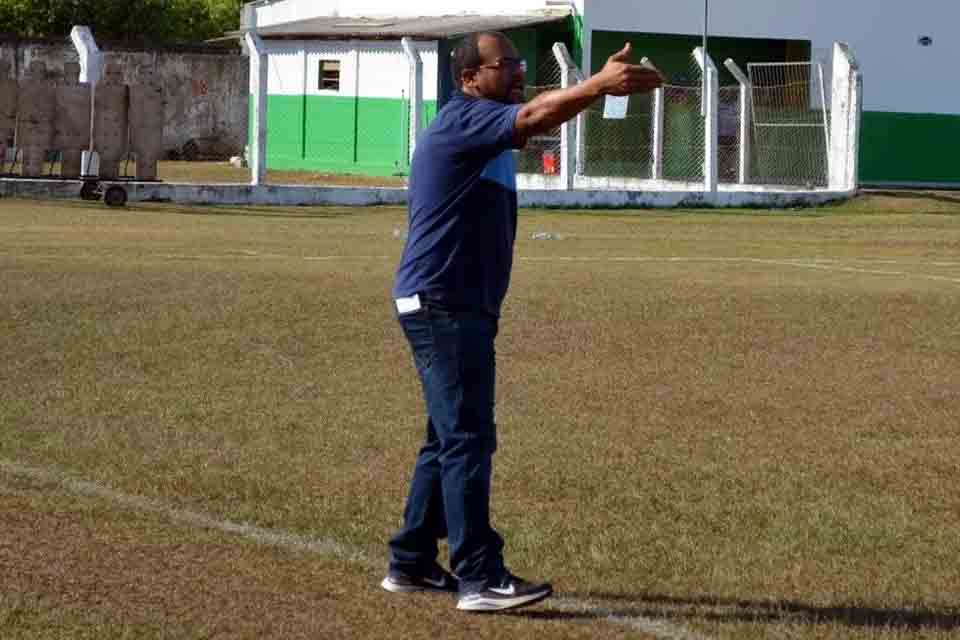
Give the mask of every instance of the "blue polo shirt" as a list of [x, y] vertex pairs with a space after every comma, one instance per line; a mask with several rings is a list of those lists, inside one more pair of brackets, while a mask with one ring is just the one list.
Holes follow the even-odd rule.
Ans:
[[409, 183], [409, 231], [397, 273], [393, 295], [398, 298], [418, 295], [454, 309], [484, 312], [498, 317], [509, 285], [517, 223], [516, 166], [512, 151], [515, 120], [522, 105], [509, 105], [456, 92], [419, 139], [412, 161]]

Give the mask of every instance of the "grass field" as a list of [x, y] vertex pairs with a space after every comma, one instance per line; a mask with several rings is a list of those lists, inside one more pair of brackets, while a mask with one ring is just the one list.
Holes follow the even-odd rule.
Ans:
[[117, 211], [95, 203], [0, 201], [0, 638], [105, 638], [738, 638], [952, 638], [960, 635], [960, 430], [960, 197], [947, 194], [871, 195], [837, 208], [787, 212], [521, 213], [514, 277], [498, 339], [500, 449], [495, 460], [493, 520], [507, 540], [507, 562], [520, 575], [553, 580], [560, 597], [519, 613], [489, 617], [457, 615], [449, 598], [393, 596], [380, 591], [386, 540], [396, 527], [424, 420], [410, 356], [391, 311], [389, 292], [406, 217], [402, 209], [281, 209], [139, 206]]

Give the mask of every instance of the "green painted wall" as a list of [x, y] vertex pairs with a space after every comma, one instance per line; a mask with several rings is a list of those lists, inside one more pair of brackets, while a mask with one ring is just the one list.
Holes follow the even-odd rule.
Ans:
[[568, 19], [567, 29], [570, 35], [570, 40], [568, 47], [575, 62], [582, 68], [583, 62], [584, 26], [583, 18], [577, 14], [571, 14]]
[[960, 163], [956, 158], [956, 151], [960, 146], [960, 115], [915, 114], [878, 112], [864, 112], [862, 124], [860, 156], [860, 178], [862, 182], [933, 182], [960, 183]]
[[[960, 164], [955, 159], [955, 149], [960, 148], [960, 115], [914, 114], [878, 112], [864, 112], [860, 149], [860, 181], [865, 182], [929, 182], [960, 183]], [[608, 57], [621, 48], [626, 41], [631, 41], [638, 60], [645, 55], [651, 58], [673, 83], [690, 78], [693, 63], [689, 52], [701, 44], [701, 37], [638, 33], [595, 31], [592, 43], [592, 64], [595, 72], [601, 68]], [[721, 64], [725, 59], [732, 58], [745, 70], [749, 62], [803, 61], [810, 59], [810, 43], [806, 41], [722, 38], [710, 38], [710, 54], [721, 69], [721, 85], [731, 85], [736, 83]], [[607, 152], [610, 167], [599, 162], [601, 168], [616, 175], [618, 168], [625, 161], [612, 152]], [[612, 127], [609, 123], [599, 122], [593, 128], [594, 135]], [[642, 175], [646, 168], [629, 166], [623, 170]], [[602, 152], [602, 145], [595, 142], [592, 147]]]
[[[302, 170], [373, 175], [390, 175], [407, 174], [409, 167], [408, 120], [408, 101], [397, 99], [363, 98], [328, 96], [274, 96], [268, 98], [267, 164], [270, 169], [287, 170]], [[424, 124], [428, 124], [436, 115], [436, 101], [425, 101]]]
[[[702, 46], [702, 36], [594, 31], [592, 35], [591, 57], [594, 74], [601, 69], [608, 58], [623, 47], [625, 42], [630, 41], [637, 61], [644, 56], [649, 57], [671, 82], [681, 84], [694, 77], [691, 73], [695, 66], [691, 53], [695, 47]], [[720, 84], [737, 84], [723, 65], [724, 60], [731, 58], [746, 71], [746, 64], [753, 62], [772, 62], [810, 60], [810, 43], [805, 41], [746, 38], [732, 38], [714, 37], [709, 40], [709, 52], [721, 73]]]

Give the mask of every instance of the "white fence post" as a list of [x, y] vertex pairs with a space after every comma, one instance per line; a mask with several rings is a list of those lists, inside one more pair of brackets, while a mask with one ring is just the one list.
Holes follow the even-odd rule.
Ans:
[[409, 143], [409, 156], [408, 160], [412, 160], [416, 145], [423, 127], [423, 63], [411, 38], [405, 37], [400, 41], [407, 58], [409, 66], [409, 75], [410, 116], [409, 131], [410, 136]]
[[706, 97], [704, 95], [705, 115], [704, 188], [706, 192], [712, 193], [717, 191], [719, 175], [718, 170], [718, 148], [719, 144], [718, 129], [719, 84], [718, 71], [709, 55], [704, 53], [703, 48], [699, 47], [694, 50], [694, 56], [705, 76]]
[[652, 179], [657, 180], [662, 180], [664, 173], [664, 141], [665, 111], [665, 89], [661, 86], [654, 90], [653, 95], [653, 107], [652, 120], [653, 124], [652, 139]]
[[[573, 190], [578, 163], [578, 134], [581, 123], [580, 115], [574, 120], [568, 121], [561, 125], [560, 179], [563, 190]], [[572, 58], [566, 46], [562, 43], [555, 43], [553, 47], [553, 53], [561, 70], [561, 88], [567, 88], [583, 81], [583, 77]]]
[[739, 155], [738, 160], [738, 184], [748, 184], [751, 171], [751, 138], [750, 131], [752, 124], [751, 116], [752, 112], [751, 104], [751, 88], [749, 80], [740, 67], [731, 59], [727, 59], [724, 64], [737, 81], [739, 85], [740, 118], [738, 136]]
[[830, 142], [829, 159], [829, 185], [831, 190], [852, 192], [858, 187], [859, 143], [862, 106], [862, 75], [853, 54], [845, 43], [835, 43], [834, 50]]
[[73, 26], [71, 33], [71, 39], [78, 54], [81, 70], [78, 82], [90, 84], [90, 141], [88, 150], [83, 151], [81, 163], [81, 175], [86, 176], [93, 175], [99, 168], [94, 149], [94, 115], [96, 91], [96, 86], [102, 76], [103, 58], [90, 29], [86, 26]]
[[254, 139], [250, 143], [251, 155], [250, 161], [251, 175], [251, 184], [255, 186], [266, 183], [267, 102], [268, 82], [268, 56], [263, 42], [257, 34], [248, 31], [245, 35], [245, 42], [249, 50], [250, 66], [251, 92], [254, 106], [252, 128]]

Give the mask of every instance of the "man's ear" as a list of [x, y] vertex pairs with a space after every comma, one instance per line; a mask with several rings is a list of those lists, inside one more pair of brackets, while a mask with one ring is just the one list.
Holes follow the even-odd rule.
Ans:
[[461, 87], [470, 87], [474, 85], [476, 80], [477, 73], [478, 73], [477, 69], [464, 69], [461, 73], [460, 81]]

